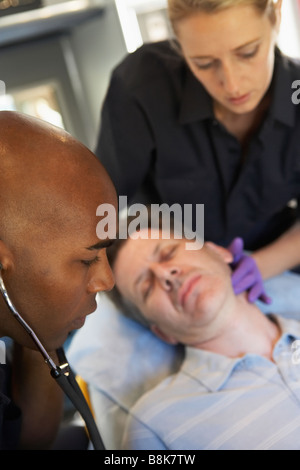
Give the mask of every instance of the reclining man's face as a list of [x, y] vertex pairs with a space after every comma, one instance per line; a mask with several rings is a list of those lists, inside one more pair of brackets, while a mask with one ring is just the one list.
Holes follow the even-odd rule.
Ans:
[[234, 299], [231, 283], [230, 269], [228, 265], [232, 260], [231, 254], [226, 250], [211, 244], [205, 244], [203, 249], [196, 251], [186, 251], [186, 240], [166, 239], [150, 239], [150, 232], [148, 239], [128, 239], [119, 252], [114, 267], [115, 281], [122, 295], [136, 305], [145, 317], [152, 325], [153, 331], [166, 341], [173, 343], [179, 342], [192, 345], [201, 332], [206, 331], [210, 324], [215, 321], [224, 309], [229, 308]]

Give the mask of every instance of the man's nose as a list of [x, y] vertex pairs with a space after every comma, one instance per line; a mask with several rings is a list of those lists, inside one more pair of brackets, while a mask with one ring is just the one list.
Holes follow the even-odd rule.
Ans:
[[93, 294], [102, 291], [106, 291], [111, 290], [114, 286], [115, 282], [113, 274], [111, 268], [105, 255], [104, 261], [93, 267], [95, 268], [91, 277], [88, 284], [88, 292]]
[[173, 265], [157, 263], [152, 265], [152, 270], [156, 278], [160, 284], [163, 289], [169, 291], [176, 287], [177, 284], [179, 283], [178, 276], [180, 272], [179, 268]]

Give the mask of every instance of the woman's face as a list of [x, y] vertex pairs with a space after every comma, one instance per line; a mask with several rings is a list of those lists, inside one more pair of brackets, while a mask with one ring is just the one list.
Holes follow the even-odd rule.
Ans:
[[223, 108], [237, 114], [243, 114], [253, 111], [259, 104], [269, 88], [272, 79], [274, 64], [274, 51], [277, 27], [280, 21], [280, 7], [279, 2], [276, 7], [277, 25], [272, 25], [269, 17], [265, 14], [261, 14], [252, 6], [236, 6], [213, 14], [199, 13], [178, 22], [176, 32], [185, 58], [191, 70], [215, 101], [215, 106]]

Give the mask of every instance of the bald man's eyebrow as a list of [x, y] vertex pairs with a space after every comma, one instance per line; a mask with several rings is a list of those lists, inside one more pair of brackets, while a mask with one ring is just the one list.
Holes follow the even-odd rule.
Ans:
[[114, 240], [104, 240], [106, 241], [101, 241], [97, 243], [96, 244], [86, 248], [87, 250], [91, 251], [95, 250], [99, 250], [110, 247], [114, 242]]

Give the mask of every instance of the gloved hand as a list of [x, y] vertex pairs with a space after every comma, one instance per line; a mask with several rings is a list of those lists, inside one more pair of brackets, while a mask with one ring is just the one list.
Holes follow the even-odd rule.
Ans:
[[268, 297], [265, 291], [262, 277], [254, 258], [248, 255], [244, 254], [243, 250], [244, 248], [244, 241], [240, 238], [235, 238], [228, 248], [233, 256], [233, 261], [231, 265], [233, 269], [232, 279], [232, 283], [235, 294], [239, 294], [247, 290], [249, 291], [248, 298], [249, 302], [254, 303], [257, 299], [267, 304], [271, 304], [272, 298]]

